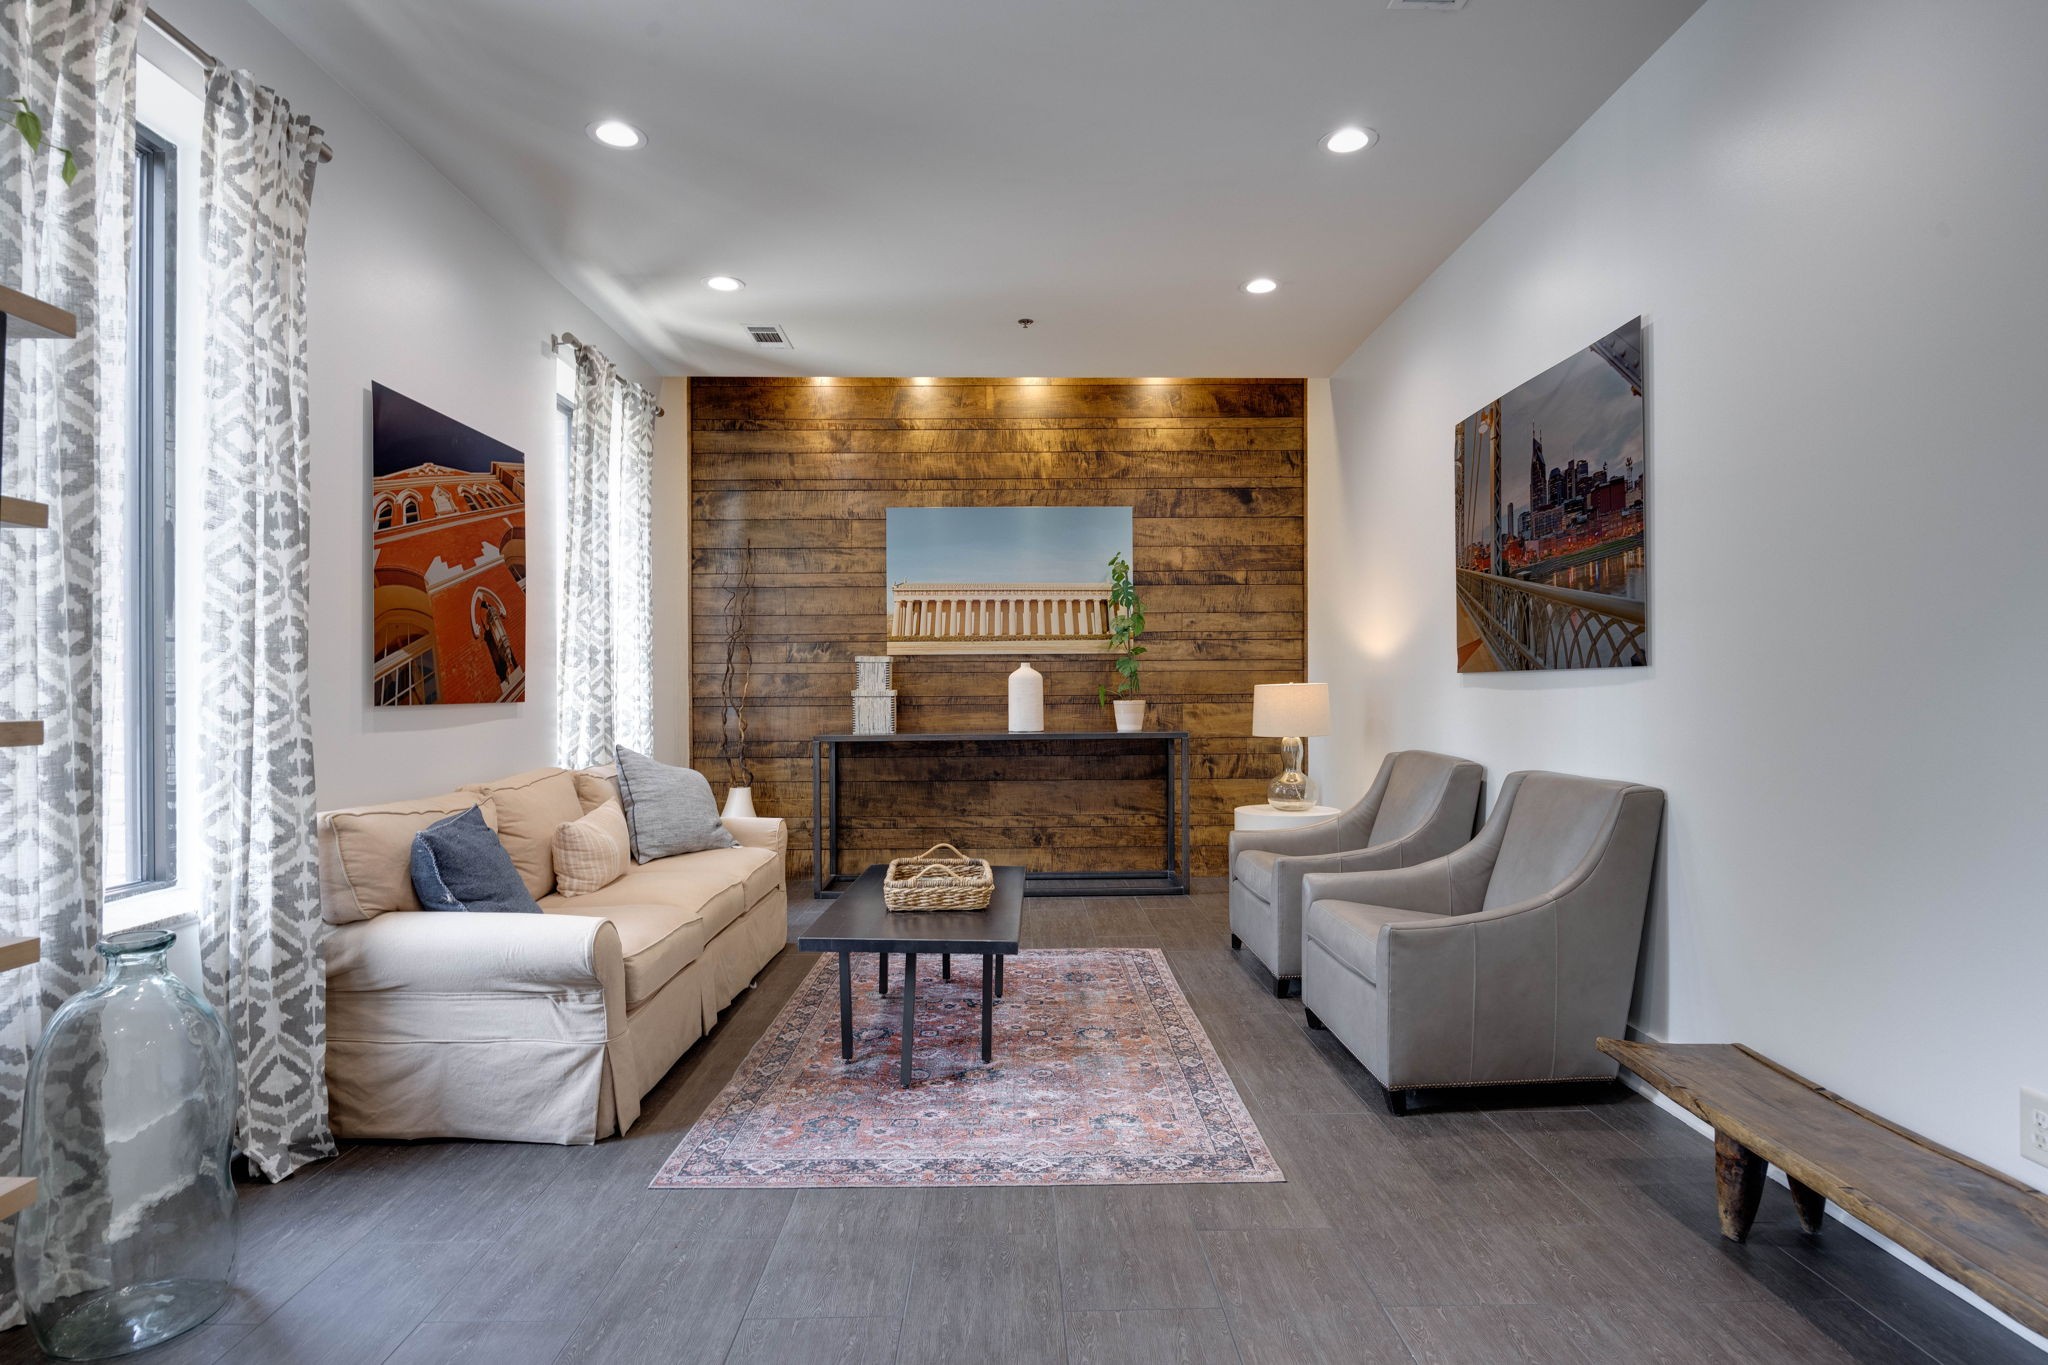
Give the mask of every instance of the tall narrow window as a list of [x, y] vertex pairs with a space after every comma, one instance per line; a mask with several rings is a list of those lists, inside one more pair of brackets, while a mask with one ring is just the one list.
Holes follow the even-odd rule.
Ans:
[[131, 248], [129, 453], [107, 540], [109, 575], [106, 627], [106, 824], [105, 883], [110, 897], [157, 889], [175, 881], [173, 610], [173, 348], [176, 297], [174, 225], [175, 149], [146, 128], [137, 128], [134, 166], [134, 229]]

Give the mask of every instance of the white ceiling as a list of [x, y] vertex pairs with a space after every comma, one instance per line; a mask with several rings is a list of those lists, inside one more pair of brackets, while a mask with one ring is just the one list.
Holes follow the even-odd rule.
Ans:
[[[284, 32], [403, 134], [593, 308], [679, 374], [1319, 376], [1330, 372], [1696, 9], [1701, 0], [1476, 0], [1452, 13], [1390, 12], [1382, 0], [701, 0], [253, 0]], [[650, 141], [634, 153], [600, 149], [583, 130], [607, 115], [635, 122]], [[1377, 129], [1380, 145], [1345, 158], [1321, 151], [1318, 138], [1347, 121]], [[761, 351], [744, 336], [746, 322], [786, 326], [797, 350]], [[736, 274], [750, 287], [726, 296], [700, 283], [712, 273]], [[1248, 297], [1238, 286], [1262, 273], [1280, 281], [1276, 294]]]

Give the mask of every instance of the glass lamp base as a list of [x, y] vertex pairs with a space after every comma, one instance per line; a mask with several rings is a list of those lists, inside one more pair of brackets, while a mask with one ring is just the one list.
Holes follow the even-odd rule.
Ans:
[[1281, 773], [1268, 786], [1268, 804], [1278, 811], [1296, 812], [1310, 810], [1315, 803], [1311, 794], [1307, 776], [1300, 771], [1290, 769]]

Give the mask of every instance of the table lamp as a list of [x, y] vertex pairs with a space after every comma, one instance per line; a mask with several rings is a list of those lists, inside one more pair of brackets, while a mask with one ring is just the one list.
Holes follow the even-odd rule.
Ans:
[[1280, 811], [1307, 811], [1314, 804], [1305, 770], [1303, 737], [1328, 735], [1330, 728], [1329, 687], [1324, 683], [1255, 684], [1253, 700], [1253, 736], [1282, 738], [1283, 770], [1269, 785], [1269, 805]]

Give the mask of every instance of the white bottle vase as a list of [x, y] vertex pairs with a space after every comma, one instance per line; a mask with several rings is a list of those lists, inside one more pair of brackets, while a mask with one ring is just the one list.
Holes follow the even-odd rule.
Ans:
[[1027, 662], [1023, 662], [1008, 678], [1008, 731], [1026, 733], [1042, 732], [1044, 728], [1044, 678]]
[[750, 787], [740, 787], [736, 786], [729, 789], [722, 813], [723, 817], [740, 818], [754, 818], [756, 814]]
[[1143, 730], [1146, 704], [1143, 700], [1119, 700], [1112, 702], [1117, 732], [1134, 732]]

